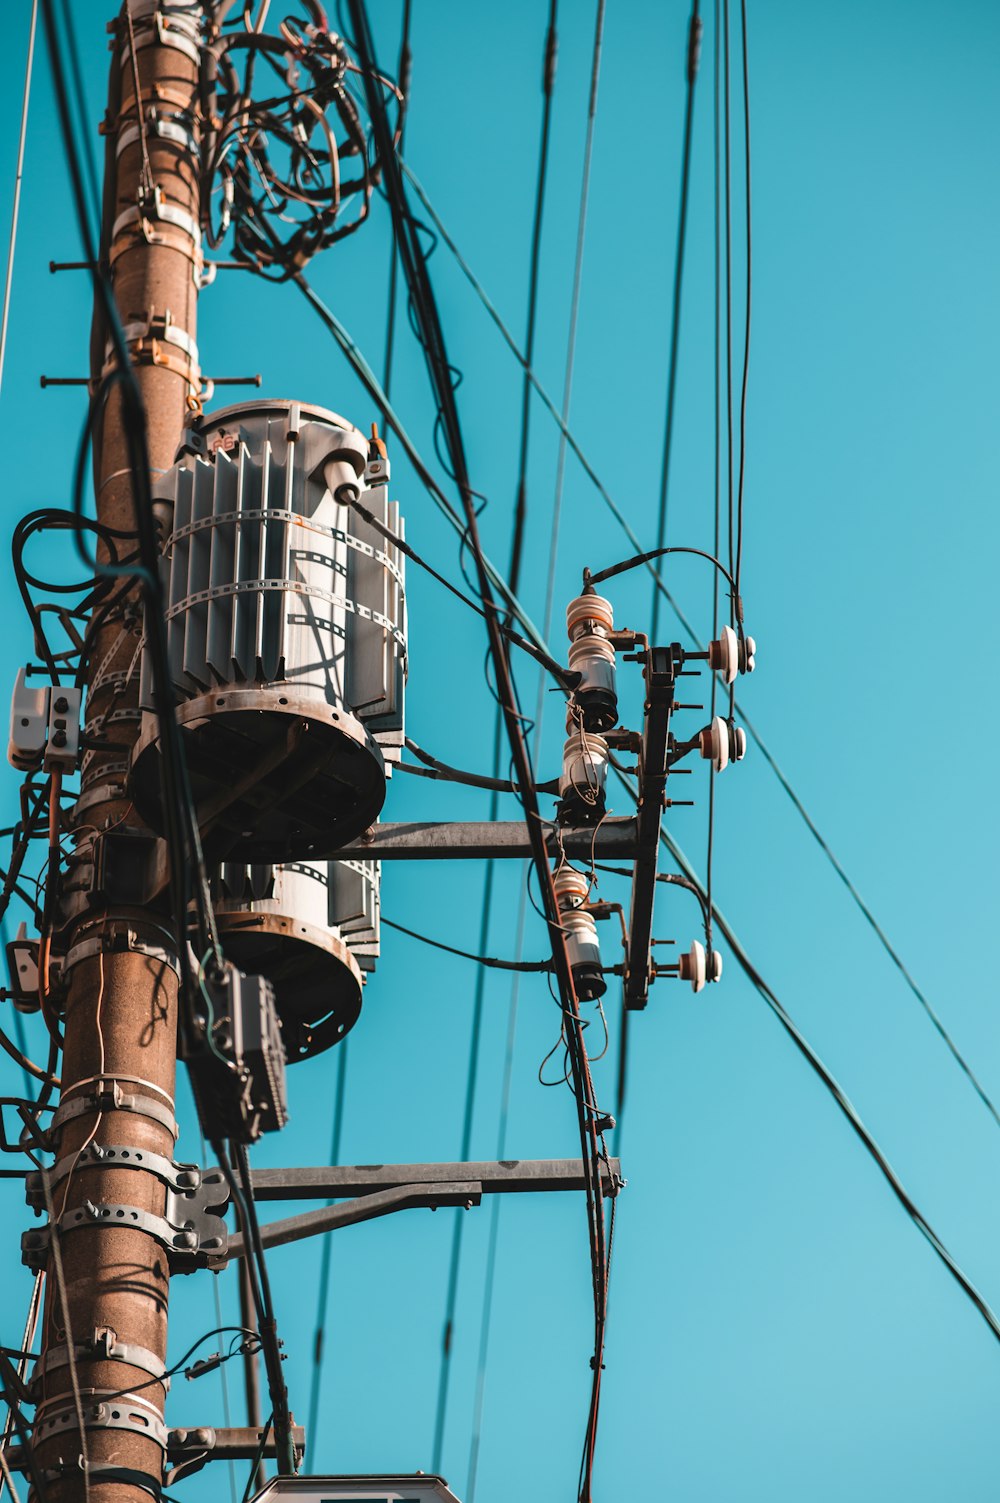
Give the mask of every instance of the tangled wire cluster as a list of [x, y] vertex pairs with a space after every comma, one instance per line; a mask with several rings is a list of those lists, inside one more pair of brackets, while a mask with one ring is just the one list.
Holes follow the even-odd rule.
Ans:
[[[227, 6], [220, 6], [209, 50], [214, 70], [214, 109], [204, 151], [203, 228], [208, 243], [216, 249], [232, 230], [234, 257], [273, 279], [282, 281], [299, 271], [316, 253], [359, 228], [368, 216], [372, 195], [381, 175], [381, 162], [370, 144], [361, 91], [354, 81], [359, 72], [342, 38], [331, 30], [319, 0], [302, 0], [307, 19], [285, 17], [273, 35], [262, 32], [268, 7], [262, 6], [255, 24], [247, 2], [233, 24], [220, 21]], [[380, 84], [395, 107], [394, 147], [401, 135], [404, 95], [393, 81], [381, 76]], [[266, 95], [258, 88], [261, 73], [274, 90]]]

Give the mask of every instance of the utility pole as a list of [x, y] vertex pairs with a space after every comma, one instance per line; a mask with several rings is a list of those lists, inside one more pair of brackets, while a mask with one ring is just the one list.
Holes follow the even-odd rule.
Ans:
[[[35, 1446], [53, 1503], [83, 1500], [103, 1481], [98, 1497], [124, 1503], [148, 1503], [150, 1492], [136, 1472], [160, 1482], [165, 1458], [164, 1385], [156, 1380], [166, 1353], [170, 1267], [165, 1243], [136, 1211], [164, 1221], [176, 1133], [174, 1113], [178, 986], [170, 912], [108, 904], [92, 893], [89, 905], [70, 915], [65, 964], [65, 1038], [60, 1106], [53, 1121], [56, 1159], [46, 1190], [50, 1231]], [[157, 14], [155, 0], [129, 0], [110, 28], [112, 52], [107, 116], [102, 250], [148, 417], [148, 445], [153, 477], [170, 466], [186, 420], [197, 407], [200, 376], [195, 338], [201, 252], [199, 228], [199, 21], [195, 13]], [[78, 856], [110, 826], [142, 826], [124, 791], [129, 749], [139, 730], [138, 650], [142, 628], [137, 584], [118, 613], [102, 625], [91, 660], [87, 718], [90, 731], [115, 747], [85, 754], [79, 802], [73, 817]], [[108, 527], [134, 533], [135, 513], [119, 393], [112, 387], [93, 428], [97, 519]], [[106, 332], [96, 315], [91, 344], [91, 392], [99, 392], [106, 359]], [[96, 1153], [102, 1146], [129, 1150], [102, 1164]], [[85, 1208], [80, 1227], [66, 1225], [78, 1208]], [[103, 1395], [136, 1395], [102, 1404]], [[142, 1154], [153, 1167], [133, 1167]]]

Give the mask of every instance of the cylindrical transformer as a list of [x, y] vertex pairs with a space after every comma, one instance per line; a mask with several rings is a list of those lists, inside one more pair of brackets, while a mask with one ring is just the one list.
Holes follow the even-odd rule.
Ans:
[[[223, 409], [209, 416], [183, 446], [175, 465], [154, 487], [163, 542], [168, 654], [180, 729], [205, 849], [215, 859], [265, 863], [321, 857], [337, 851], [373, 824], [385, 800], [385, 779], [402, 748], [406, 650], [403, 557], [398, 548], [350, 505], [356, 500], [395, 538], [404, 536], [397, 505], [387, 499], [388, 463], [359, 430], [332, 412], [291, 402], [263, 400]], [[141, 665], [143, 725], [132, 763], [132, 793], [138, 809], [156, 829], [164, 826], [160, 786], [162, 744], [148, 644]]]
[[360, 1012], [365, 974], [373, 970], [379, 953], [380, 863], [347, 861], [266, 865], [223, 864], [213, 878], [213, 904], [224, 952], [241, 970], [265, 977], [274, 989], [286, 1058], [290, 1064], [323, 1052], [341, 1040], [355, 1023]]
[[595, 920], [585, 905], [590, 890], [586, 875], [566, 865], [562, 865], [553, 873], [553, 884], [560, 910], [560, 921], [565, 934], [567, 950], [578, 998], [582, 1001], [592, 1001], [602, 996], [606, 990]]
[[568, 660], [570, 669], [580, 675], [580, 680], [573, 692], [573, 699], [583, 713], [584, 729], [593, 734], [613, 728], [617, 723], [618, 715], [615, 650], [608, 637], [613, 627], [613, 609], [610, 602], [595, 594], [584, 594], [572, 600], [567, 607], [567, 631], [570, 641]]

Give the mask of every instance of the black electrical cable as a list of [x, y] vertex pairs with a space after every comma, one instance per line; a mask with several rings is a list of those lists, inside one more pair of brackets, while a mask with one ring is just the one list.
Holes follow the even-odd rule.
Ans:
[[[774, 992], [752, 963], [718, 906], [713, 909], [714, 920], [729, 945], [736, 960], [805, 1060], [823, 1084], [887, 1182], [894, 1196], [929, 1244], [963, 1292], [977, 1309], [996, 1339], [1000, 1342], [1000, 1321], [983, 1296], [960, 1267], [904, 1187], [876, 1140], [864, 1123], [850, 1099], [832, 1073], [805, 1038]], [[666, 831], [661, 831], [661, 839], [690, 880], [705, 897], [704, 890], [683, 853]]]
[[[542, 73], [543, 104], [529, 266], [529, 287], [527, 317], [527, 356], [523, 386], [517, 484], [507, 579], [512, 593], [517, 594], [527, 515], [527, 471], [530, 443], [530, 405], [531, 385], [528, 374], [535, 340], [543, 215], [547, 178], [552, 105], [557, 59], [557, 0], [550, 0]], [[432, 1457], [434, 1469], [439, 1470], [446, 1426], [454, 1332], [465, 1223], [463, 1218], [455, 1218], [452, 1231]], [[481, 967], [476, 976], [470, 1033], [460, 1157], [464, 1161], [470, 1154], [482, 1034], [486, 971]], [[498, 702], [494, 720], [492, 778], [480, 780], [492, 790], [488, 818], [493, 822], [499, 813], [498, 791], [517, 788], [513, 780], [506, 786], [499, 781], [503, 727], [502, 711]], [[488, 947], [496, 866], [488, 860], [485, 873], [480, 920], [480, 953]], [[411, 745], [415, 755], [427, 756]], [[495, 1236], [495, 1219], [490, 1234]]]
[[548, 22], [545, 40], [542, 80], [543, 105], [529, 271], [529, 286], [525, 351], [525, 372], [522, 389], [521, 420], [513, 538], [508, 579], [515, 595], [518, 590], [527, 512], [527, 466], [528, 462], [531, 384], [527, 371], [533, 364], [537, 316], [542, 228], [547, 178], [553, 93], [557, 58], [557, 0], [550, 0]]
[[741, 27], [744, 111], [746, 264], [745, 313], [745, 334], [740, 403], [740, 444], [737, 493], [737, 530], [736, 553], [734, 572], [738, 595], [742, 571], [744, 492], [746, 449], [746, 419], [751, 329], [752, 260], [751, 161], [749, 78], [747, 40], [747, 15], [746, 0], [741, 0]]
[[[1000, 1115], [926, 996], [817, 826], [755, 725], [741, 705], [731, 698], [731, 713], [735, 712], [795, 808], [879, 942], [999, 1127]], [[524, 356], [488, 295], [459, 250], [409, 165], [402, 163], [403, 170], [452, 255], [519, 365], [526, 371], [539, 398], [562, 433], [586, 475], [634, 548], [642, 547], [639, 538], [599, 476], [534, 371], [527, 368]], [[649, 562], [646, 566], [657, 589], [670, 606], [695, 648], [704, 651], [704, 645], [672, 593]]]
[[214, 1142], [212, 1146], [228, 1184], [243, 1238], [252, 1299], [256, 1313], [272, 1410], [279, 1473], [293, 1476], [296, 1469], [288, 1395], [282, 1369], [281, 1344], [278, 1337], [264, 1252], [261, 1241], [247, 1153], [244, 1144], [233, 1144], [238, 1177], [222, 1142]]
[[619, 562], [595, 573], [586, 570], [584, 574], [584, 585], [595, 586], [621, 574], [646, 564], [659, 557], [674, 554], [684, 554], [698, 556], [710, 562], [714, 567], [729, 583], [735, 595], [735, 582], [732, 575], [719, 560], [716, 556], [698, 548], [683, 546], [660, 547]]
[[[390, 269], [383, 385], [387, 398], [390, 394], [395, 337], [398, 281], [398, 257], [394, 238], [390, 246]], [[412, 67], [412, 52], [410, 46], [411, 0], [404, 0], [399, 61], [397, 76], [399, 90], [403, 97], [405, 109], [409, 108]], [[405, 122], [405, 115], [400, 126], [398, 150], [402, 150]], [[383, 423], [388, 427], [388, 415], [383, 408]]]
[[[667, 390], [657, 529], [657, 548], [665, 545], [670, 464], [674, 426], [682, 299], [693, 133], [693, 111], [702, 29], [698, 0], [693, 1], [687, 36], [686, 65], [686, 91], [678, 231], [675, 258]], [[660, 594], [654, 587], [652, 607], [651, 641], [658, 641]]]
[[[408, 736], [404, 739], [406, 748], [426, 764], [425, 768], [417, 768], [399, 763], [398, 770], [419, 774], [491, 791], [519, 794], [520, 788], [514, 781], [469, 773], [452, 767], [433, 757]], [[559, 794], [559, 785], [557, 779], [535, 786], [536, 793], [549, 794]]]
[[469, 478], [447, 353], [420, 240], [408, 209], [399, 163], [389, 148], [389, 130], [377, 84], [378, 74], [364, 0], [348, 0], [374, 136], [383, 165], [396, 238], [415, 317], [419, 323], [431, 381], [442, 417], [442, 426], [466, 518], [468, 542], [476, 567], [480, 596], [487, 611], [487, 626], [501, 703], [513, 755], [543, 900], [561, 997], [570, 1018], [571, 1065], [586, 1179], [588, 1222], [595, 1304], [595, 1343], [592, 1394], [580, 1495], [583, 1503], [590, 1503], [593, 1447], [603, 1354], [607, 1296], [607, 1255], [599, 1162], [603, 1146], [596, 1125], [598, 1113], [589, 1072], [577, 1001], [536, 802], [530, 758], [519, 719], [504, 638], [495, 613], [490, 577], [480, 544], [474, 494]]
[[[352, 498], [350, 504], [359, 514], [396, 548], [415, 564], [426, 572], [466, 606], [481, 617], [486, 618], [486, 610], [467, 596], [417, 553], [413, 547], [395, 534], [357, 499]], [[579, 677], [557, 663], [553, 658], [513, 630], [507, 622], [500, 622], [500, 628], [507, 640], [524, 651], [543, 667], [563, 689], [572, 689]]]
[[391, 928], [436, 949], [473, 962], [483, 967], [522, 972], [550, 972], [554, 969], [552, 959], [532, 962], [505, 960], [472, 953], [449, 945], [391, 920], [382, 915], [381, 922]]

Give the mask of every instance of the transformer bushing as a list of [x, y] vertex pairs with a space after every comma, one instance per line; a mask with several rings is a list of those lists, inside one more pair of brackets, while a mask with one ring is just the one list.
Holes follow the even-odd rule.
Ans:
[[342, 861], [270, 865], [223, 864], [213, 879], [213, 906], [225, 954], [241, 970], [267, 978], [274, 989], [286, 1058], [289, 1064], [319, 1054], [343, 1039], [360, 1014], [365, 973], [373, 970], [379, 953], [380, 863]]
[[[206, 853], [219, 859], [269, 863], [326, 856], [354, 839], [376, 820], [384, 801], [387, 777], [402, 748], [406, 644], [403, 557], [394, 544], [350, 505], [355, 499], [395, 537], [403, 537], [398, 507], [387, 499], [388, 464], [358, 430], [331, 412], [284, 401], [259, 401], [223, 409], [209, 416], [154, 488], [163, 549], [169, 663], [192, 788]], [[164, 826], [160, 780], [162, 744], [148, 651], [144, 651], [141, 670], [142, 729], [132, 760], [132, 794], [141, 813], [156, 829]]]

